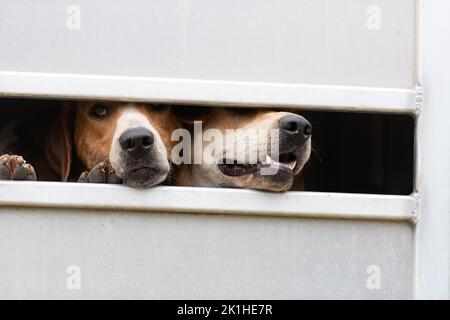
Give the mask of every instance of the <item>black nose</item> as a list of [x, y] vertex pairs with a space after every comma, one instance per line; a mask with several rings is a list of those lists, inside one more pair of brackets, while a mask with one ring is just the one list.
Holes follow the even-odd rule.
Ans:
[[297, 115], [289, 115], [282, 117], [279, 121], [279, 126], [281, 130], [281, 133], [287, 137], [291, 137], [299, 142], [303, 142], [307, 140], [311, 136], [312, 132], [312, 126], [308, 120], [301, 116]]
[[124, 132], [119, 138], [119, 142], [122, 148], [126, 152], [135, 154], [144, 153], [150, 150], [154, 142], [154, 136], [152, 132], [146, 129], [142, 128], [134, 128], [136, 129], [131, 129]]

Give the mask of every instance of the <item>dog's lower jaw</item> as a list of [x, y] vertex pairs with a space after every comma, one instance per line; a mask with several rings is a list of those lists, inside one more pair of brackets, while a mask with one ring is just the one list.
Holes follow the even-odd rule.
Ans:
[[144, 173], [135, 176], [131, 175], [126, 175], [122, 178], [127, 186], [139, 189], [143, 189], [151, 187], [159, 184], [163, 182], [168, 177], [169, 171], [155, 171], [151, 169], [148, 169], [148, 172]]
[[143, 163], [131, 165], [126, 162], [121, 160], [122, 161], [111, 163], [118, 177], [123, 180], [124, 184], [130, 187], [141, 189], [148, 188], [159, 184], [163, 182], [168, 176], [170, 172], [170, 164], [166, 161], [162, 161], [156, 164], [154, 163]]
[[265, 181], [257, 183], [254, 189], [271, 191], [276, 192], [283, 192], [287, 191], [291, 188], [293, 183], [294, 175], [291, 175], [291, 176], [283, 181], [276, 181], [275, 179], [269, 182]]
[[267, 175], [268, 176], [260, 175], [250, 175], [244, 178], [241, 177], [237, 178], [230, 178], [224, 179], [224, 183], [227, 187], [242, 188], [259, 190], [277, 192], [281, 192], [288, 191], [291, 187], [293, 183], [294, 175], [292, 174], [283, 174], [283, 176], [278, 174], [273, 176]]
[[224, 175], [216, 165], [212, 165], [205, 168], [201, 165], [197, 165], [193, 165], [188, 167], [181, 167], [182, 172], [181, 176], [183, 177], [182, 181], [177, 181], [177, 185], [184, 186], [209, 187], [216, 188], [235, 188], [261, 190], [276, 192], [283, 192], [289, 190], [293, 184], [294, 174], [286, 178], [283, 182], [275, 180], [273, 176], [268, 175], [264, 176], [251, 174], [237, 177], [231, 177]]
[[136, 157], [128, 156], [122, 152], [117, 156], [111, 152], [110, 157], [111, 164], [117, 175], [127, 186], [139, 189], [149, 188], [163, 182], [168, 176], [171, 169], [168, 158], [164, 156], [160, 156], [159, 152], [153, 152], [144, 157], [134, 158]]

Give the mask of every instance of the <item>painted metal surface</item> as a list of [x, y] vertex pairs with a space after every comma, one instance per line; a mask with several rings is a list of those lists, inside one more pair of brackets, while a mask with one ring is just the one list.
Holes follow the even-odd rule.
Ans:
[[118, 0], [63, 0], [18, 0], [0, 2], [0, 41], [7, 44], [0, 52], [0, 71], [15, 71], [133, 76], [165, 78], [338, 85], [405, 88], [412, 88], [415, 83], [414, 67], [415, 35], [415, 0], [343, 0], [339, 1], [327, 0], [267, 0], [263, 2], [256, 0], [211, 1], [207, 0], [159, 0], [155, 1], [135, 0], [125, 2]]
[[151, 211], [225, 214], [240, 215], [261, 215], [333, 218], [350, 219], [395, 220], [414, 221], [416, 217], [417, 201], [412, 196], [400, 196], [307, 192], [298, 192], [276, 193], [248, 190], [217, 188], [170, 187], [160, 186], [145, 190], [137, 190], [123, 186], [90, 184], [46, 182], [4, 182], [0, 183], [0, 205], [4, 206], [97, 209], [136, 211], [142, 210]]
[[71, 299], [94, 298], [224, 299], [332, 298], [373, 299], [411, 298], [412, 289], [412, 225], [407, 222], [390, 222], [306, 219], [282, 217], [253, 217], [193, 214], [141, 213], [84, 210], [4, 208], [0, 208], [0, 298], [39, 298]]
[[0, 71], [0, 96], [59, 98], [103, 99], [114, 100], [198, 104], [205, 105], [275, 107], [356, 112], [374, 112], [414, 114], [416, 110], [415, 103], [416, 91], [412, 89], [381, 88], [298, 84], [223, 81], [134, 77], [45, 73]]
[[[445, 137], [449, 136], [449, 78], [443, 70], [448, 68], [449, 47], [444, 40], [450, 31], [446, 13], [450, 6], [448, 1], [378, 0], [375, 5], [367, 0], [267, 1], [263, 4], [255, 0], [215, 3], [208, 1], [135, 1], [133, 6], [117, 1], [78, 1], [82, 22], [80, 29], [72, 29], [67, 26], [68, 8], [74, 1], [20, 1], [0, 2], [0, 40], [8, 45], [0, 51], [0, 94], [6, 96], [107, 98], [125, 100], [269, 106], [364, 112], [395, 112], [415, 115], [417, 119], [416, 192], [410, 196], [357, 195], [295, 192], [279, 195], [243, 190], [225, 190], [159, 187], [143, 193], [114, 186], [91, 186], [15, 183], [0, 183], [0, 282], [4, 285], [0, 297], [111, 298], [449, 298], [450, 159]], [[67, 289], [67, 269], [69, 265], [81, 266], [82, 290]], [[381, 288], [372, 290], [367, 285], [371, 270], [380, 270]], [[380, 9], [380, 29], [369, 19]], [[126, 27], [116, 21], [132, 21]]]
[[421, 299], [449, 299], [449, 275], [450, 221], [450, 149], [448, 145], [448, 138], [450, 134], [450, 128], [448, 124], [450, 117], [450, 93], [449, 89], [450, 80], [449, 73], [441, 70], [450, 70], [450, 63], [448, 59], [450, 52], [450, 45], [441, 39], [450, 35], [450, 24], [444, 13], [450, 9], [450, 3], [444, 0], [422, 1], [422, 39], [421, 43], [422, 67], [420, 80], [423, 85], [423, 101], [418, 101], [418, 105], [422, 107], [418, 119], [417, 143], [419, 148], [419, 174], [416, 178], [420, 204], [420, 212], [416, 229], [416, 264], [415, 281], [416, 288], [415, 297]]
[[[412, 197], [397, 196], [335, 194], [296, 192], [280, 194], [247, 190], [171, 187], [158, 187], [148, 190], [137, 190], [120, 186], [41, 182], [0, 182], [0, 280], [2, 284], [0, 298], [159, 298], [163, 299], [252, 298], [316, 298], [335, 299], [352, 298], [377, 299], [410, 298], [412, 293], [412, 233], [417, 203]], [[79, 268], [81, 289], [73, 289], [69, 284], [73, 267]]]

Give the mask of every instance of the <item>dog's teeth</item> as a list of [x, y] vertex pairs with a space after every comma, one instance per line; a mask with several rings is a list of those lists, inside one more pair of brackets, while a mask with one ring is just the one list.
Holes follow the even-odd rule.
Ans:
[[292, 170], [294, 169], [297, 163], [298, 162], [294, 161], [292, 162], [286, 163], [287, 166]]
[[264, 163], [269, 165], [276, 166], [283, 166], [288, 168], [292, 170], [294, 170], [295, 167], [297, 163], [296, 161], [286, 162], [288, 163], [282, 163], [278, 161], [273, 160], [270, 156], [266, 155], [266, 157]]

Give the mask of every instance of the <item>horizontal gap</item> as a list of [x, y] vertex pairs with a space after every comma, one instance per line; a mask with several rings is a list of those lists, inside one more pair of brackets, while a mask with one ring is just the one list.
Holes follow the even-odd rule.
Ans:
[[[305, 191], [407, 195], [413, 192], [414, 144], [414, 117], [403, 115], [331, 112], [306, 111], [296, 111], [312, 123], [313, 129], [313, 151], [309, 161], [304, 170]], [[0, 132], [6, 132], [15, 141], [8, 145], [5, 136], [0, 137], [0, 152], [9, 152], [22, 155], [36, 167], [39, 177], [44, 180], [53, 181], [59, 180], [44, 158], [44, 149], [45, 137], [62, 105], [61, 101], [55, 101], [23, 99], [0, 99]], [[304, 190], [298, 187], [295, 183], [293, 190]], [[188, 110], [195, 110], [190, 106], [182, 106]], [[76, 178], [83, 169], [76, 174]], [[13, 123], [13, 127], [8, 126]]]
[[330, 112], [301, 112], [301, 114], [310, 120], [314, 129], [313, 142], [314, 151], [305, 172], [305, 180], [306, 190], [325, 192], [339, 192], [406, 195], [414, 192], [414, 160], [415, 120], [412, 116], [384, 114], [342, 113]]

